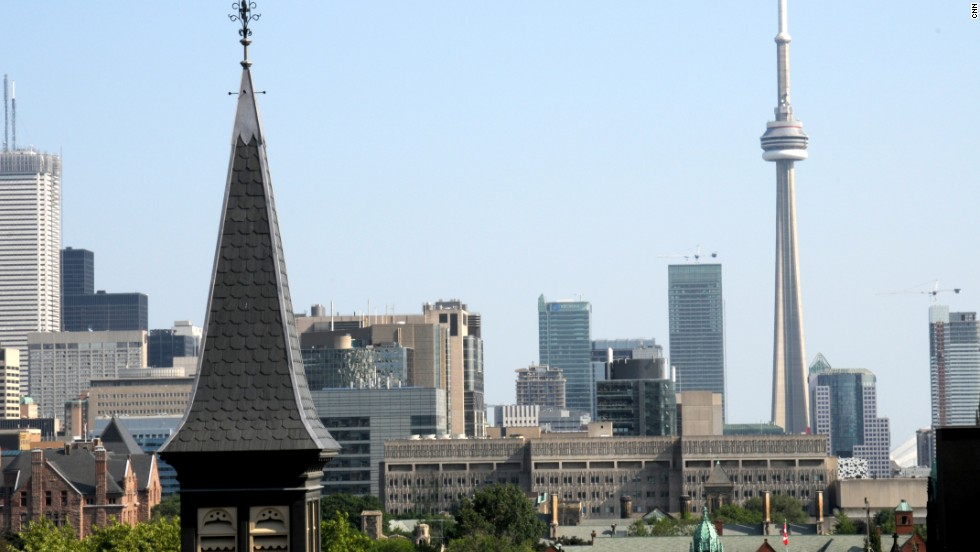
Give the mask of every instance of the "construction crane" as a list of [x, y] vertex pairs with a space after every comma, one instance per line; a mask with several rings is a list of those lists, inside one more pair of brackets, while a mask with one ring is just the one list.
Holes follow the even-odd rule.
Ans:
[[948, 288], [940, 289], [939, 284], [939, 279], [933, 281], [933, 285], [931, 290], [925, 290], [919, 289], [928, 284], [926, 283], [920, 284], [907, 289], [896, 291], [879, 293], [884, 295], [899, 294], [926, 294], [931, 296], [931, 302], [935, 304], [940, 293], [944, 293], [951, 292], [955, 294], [959, 294], [962, 288]]
[[[693, 259], [696, 264], [699, 263], [701, 258], [702, 258], [701, 245], [697, 244], [694, 248], [670, 255], [661, 255], [657, 258], [666, 258], [670, 259], [683, 258], [685, 261], [689, 261]], [[719, 254], [716, 252], [712, 252], [709, 254], [711, 258], [717, 258]], [[691, 253], [692, 249], [694, 253]]]

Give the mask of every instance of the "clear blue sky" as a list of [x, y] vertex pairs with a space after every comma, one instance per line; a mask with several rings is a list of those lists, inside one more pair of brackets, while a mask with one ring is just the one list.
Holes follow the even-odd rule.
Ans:
[[[337, 2], [260, 2], [251, 56], [262, 109], [295, 310], [331, 301], [342, 314], [394, 305], [398, 312], [418, 312], [425, 301], [458, 297], [484, 316], [488, 403], [513, 401], [513, 370], [537, 359], [536, 299], [583, 297], [594, 304], [593, 337], [652, 337], [667, 344], [666, 255], [702, 246], [721, 255], [727, 313], [729, 420], [748, 422], [768, 420], [771, 384], [775, 168], [761, 159], [758, 139], [776, 103], [775, 58], [776, 2], [397, 1]], [[971, 19], [968, 1], [867, 4], [827, 0], [790, 3], [793, 106], [811, 138], [810, 157], [796, 172], [807, 360], [822, 351], [835, 367], [868, 367], [879, 376], [879, 414], [891, 417], [894, 446], [929, 424], [927, 295], [879, 295], [940, 279], [942, 287], [963, 287], [962, 294], [941, 296], [955, 311], [980, 309], [977, 152], [980, 115], [980, 20]], [[17, 82], [18, 143], [64, 154], [63, 244], [95, 251], [97, 288], [149, 294], [151, 327], [167, 327], [177, 318], [202, 324], [226, 171], [241, 53], [229, 1], [134, 2], [117, 0], [93, 3], [7, 1], [0, 16], [0, 69]]]

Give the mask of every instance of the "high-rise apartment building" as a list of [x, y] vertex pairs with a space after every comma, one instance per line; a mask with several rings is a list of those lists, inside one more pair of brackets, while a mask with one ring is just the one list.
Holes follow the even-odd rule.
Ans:
[[516, 404], [521, 406], [532, 405], [543, 407], [552, 406], [562, 408], [566, 408], [566, 380], [561, 369], [552, 367], [532, 364], [528, 367], [516, 369], [517, 378], [515, 384]]
[[929, 310], [930, 334], [930, 370], [932, 427], [976, 425], [978, 403], [980, 403], [980, 329], [975, 312], [950, 312], [947, 305], [932, 305]]
[[816, 434], [829, 436], [827, 451], [829, 455], [845, 458], [859, 458], [867, 461], [870, 476], [876, 478], [889, 478], [891, 474], [889, 459], [890, 447], [890, 426], [888, 418], [877, 417], [876, 376], [868, 369], [833, 369], [822, 355], [818, 355], [818, 360], [812, 364], [809, 379], [812, 411], [810, 415]]
[[668, 309], [670, 361], [676, 371], [678, 392], [693, 391], [709, 391], [722, 395], [724, 414], [725, 396], [725, 357], [724, 306], [722, 290], [722, 268], [720, 264], [685, 264], [668, 266]]
[[588, 411], [594, 413], [595, 384], [591, 364], [591, 303], [584, 301], [562, 301], [548, 302], [542, 294], [538, 300], [539, 346], [539, 364], [561, 369], [566, 380], [566, 406], [571, 409]]
[[0, 420], [12, 420], [21, 418], [20, 384], [21, 372], [19, 350], [12, 348], [0, 348], [0, 397], [2, 397], [2, 404], [0, 404]]
[[32, 150], [0, 151], [0, 267], [0, 344], [18, 349], [27, 369], [21, 372], [21, 392], [26, 393], [28, 368], [27, 333], [59, 331], [61, 327], [61, 294], [60, 259], [61, 237], [61, 158], [56, 155], [40, 153]]
[[147, 359], [147, 335], [145, 331], [108, 332], [54, 332], [34, 333], [28, 334], [28, 345], [30, 353], [30, 394], [37, 401], [41, 417], [63, 419], [65, 403], [90, 388], [92, 379], [115, 379], [123, 369], [145, 368]]
[[108, 293], [103, 290], [94, 291], [94, 253], [84, 249], [65, 248], [61, 253], [61, 272], [62, 284], [61, 307], [62, 331], [111, 331], [148, 330], [148, 297], [141, 293]]

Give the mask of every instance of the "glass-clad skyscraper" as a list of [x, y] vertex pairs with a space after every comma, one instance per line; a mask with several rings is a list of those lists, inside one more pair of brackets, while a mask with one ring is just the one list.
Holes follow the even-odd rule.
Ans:
[[950, 312], [947, 305], [933, 305], [930, 309], [930, 363], [932, 427], [975, 425], [980, 394], [980, 329], [975, 312]]
[[595, 389], [591, 366], [591, 304], [586, 301], [564, 301], [548, 302], [542, 294], [538, 301], [539, 341], [539, 364], [562, 369], [566, 382], [566, 405], [568, 409], [589, 411], [594, 415], [593, 406]]
[[724, 413], [725, 373], [724, 308], [722, 289], [722, 269], [720, 264], [668, 265], [668, 285], [669, 349], [671, 363], [677, 370], [677, 391], [709, 391], [722, 394]]

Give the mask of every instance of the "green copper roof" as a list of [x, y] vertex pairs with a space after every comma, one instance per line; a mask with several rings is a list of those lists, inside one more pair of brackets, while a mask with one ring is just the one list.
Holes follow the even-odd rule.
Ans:
[[912, 512], [912, 510], [910, 506], [905, 499], [902, 499], [900, 503], [896, 508], [895, 511], [898, 512]]
[[718, 536], [713, 524], [708, 517], [708, 511], [706, 506], [702, 510], [702, 520], [696, 527], [693, 534], [693, 538], [690, 549], [691, 552], [723, 552], [723, 546]]

